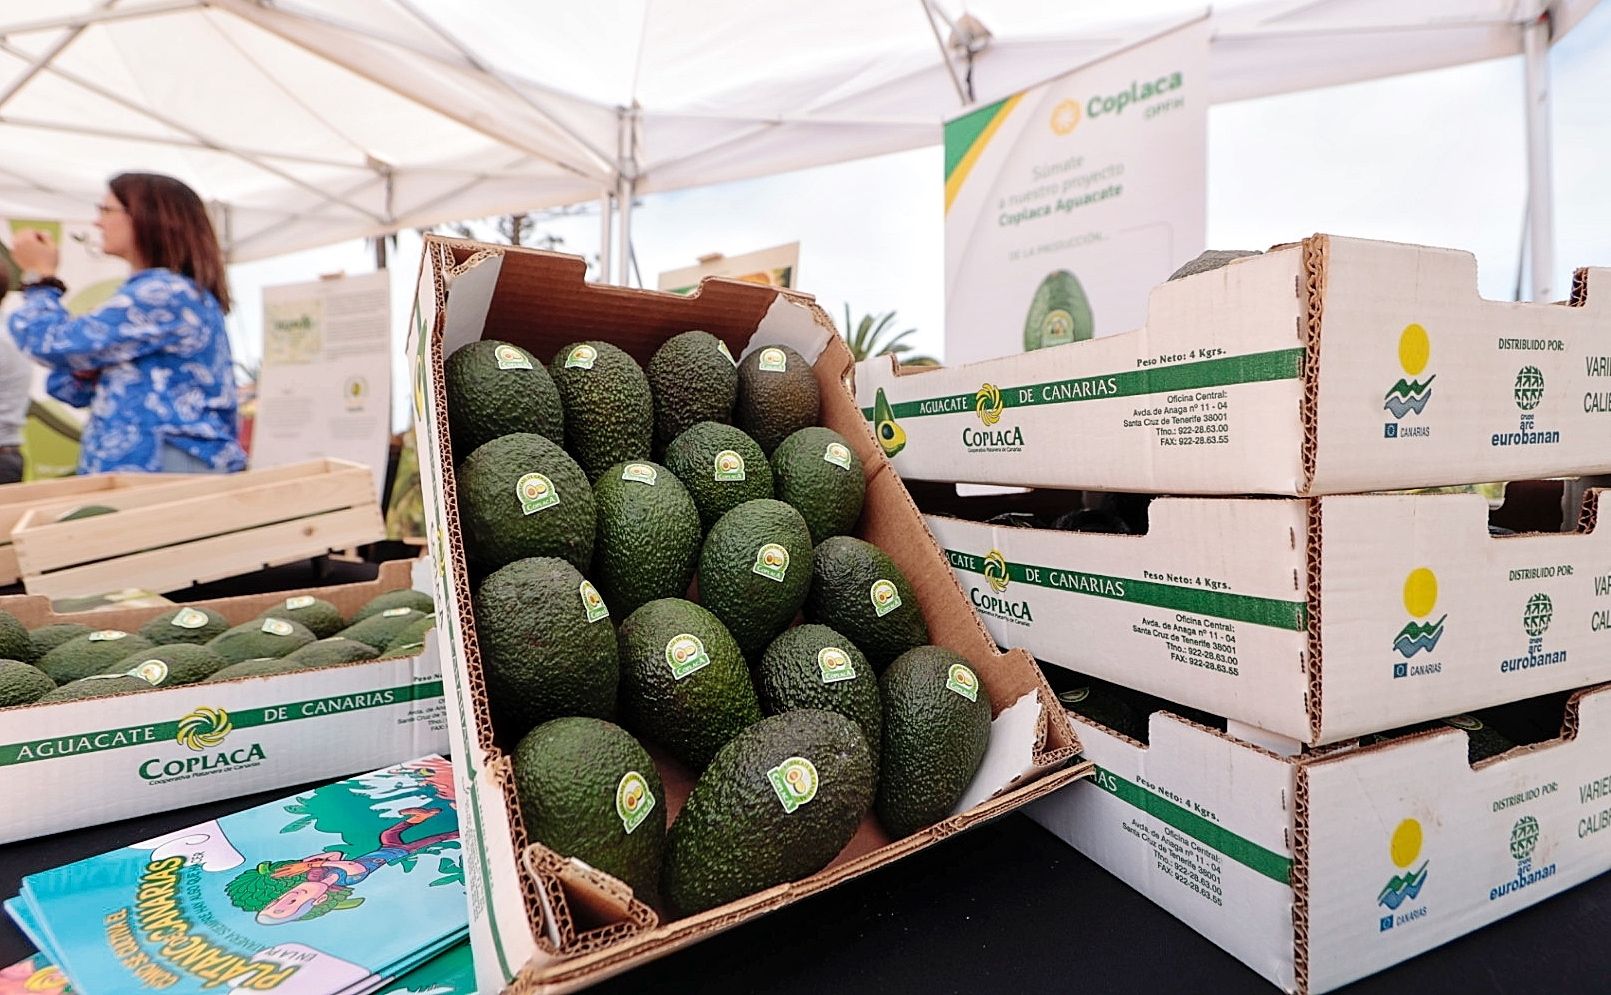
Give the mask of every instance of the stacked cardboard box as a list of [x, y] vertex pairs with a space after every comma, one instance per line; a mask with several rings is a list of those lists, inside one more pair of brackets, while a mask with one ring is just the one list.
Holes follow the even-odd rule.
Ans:
[[1454, 251], [1319, 236], [1154, 289], [1146, 327], [1127, 334], [916, 376], [877, 362], [858, 370], [858, 403], [901, 474], [923, 480], [1209, 497], [1130, 498], [1132, 535], [1063, 531], [1009, 507], [1033, 508], [1042, 495], [935, 501], [929, 521], [970, 601], [1000, 645], [1028, 649], [1050, 667], [1098, 776], [1032, 808], [1042, 823], [1287, 991], [1324, 992], [1433, 947], [1611, 867], [1611, 783], [1604, 761], [1611, 731], [1611, 675], [1611, 544], [1597, 526], [1603, 494], [1588, 490], [1576, 529], [1491, 535], [1487, 502], [1477, 494], [1362, 493], [1611, 471], [1611, 271], [1581, 271], [1566, 305], [1490, 303], [1477, 295], [1474, 259]]

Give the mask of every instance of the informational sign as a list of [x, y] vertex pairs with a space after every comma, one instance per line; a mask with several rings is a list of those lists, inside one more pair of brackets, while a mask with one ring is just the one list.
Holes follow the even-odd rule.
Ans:
[[373, 468], [378, 496], [384, 483], [390, 434], [390, 385], [391, 365], [389, 272], [381, 272], [264, 289], [263, 367], [259, 379], [251, 458], [254, 469], [325, 457], [344, 459]]
[[791, 288], [797, 285], [798, 270], [799, 242], [795, 242], [732, 257], [717, 254], [701, 257], [698, 265], [659, 274], [658, 289], [681, 294], [692, 293], [705, 277], [718, 276], [783, 288]]
[[953, 365], [1131, 330], [1144, 323], [1148, 290], [1204, 248], [1206, 219], [1206, 141], [1208, 21], [1201, 18], [1043, 84], [967, 113], [945, 124], [946, 364]]

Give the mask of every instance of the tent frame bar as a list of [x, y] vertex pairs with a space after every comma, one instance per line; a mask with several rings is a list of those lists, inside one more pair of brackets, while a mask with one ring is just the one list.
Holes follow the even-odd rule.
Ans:
[[129, 20], [157, 16], [205, 6], [207, 0], [171, 0], [165, 3], [153, 3], [137, 8], [115, 9], [111, 6], [117, 0], [111, 0], [93, 11], [70, 16], [49, 18], [26, 22], [16, 22], [0, 25], [0, 38], [14, 35], [61, 29], [82, 29], [94, 24], [122, 20]]
[[1523, 45], [1528, 188], [1527, 207], [1529, 250], [1529, 300], [1550, 301], [1556, 298], [1554, 283], [1555, 259], [1555, 224], [1553, 204], [1551, 105], [1549, 58], [1551, 37], [1551, 18], [1547, 8], [1521, 28]]

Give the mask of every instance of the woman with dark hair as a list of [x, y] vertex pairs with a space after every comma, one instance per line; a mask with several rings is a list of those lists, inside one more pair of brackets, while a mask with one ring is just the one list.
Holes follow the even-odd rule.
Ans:
[[13, 258], [25, 272], [23, 305], [10, 318], [10, 332], [20, 350], [53, 369], [46, 386], [53, 396], [77, 407], [90, 406], [91, 416], [83, 434], [79, 473], [125, 470], [156, 472], [233, 472], [243, 468], [247, 459], [237, 440], [237, 407], [232, 354], [223, 323], [229, 304], [223, 256], [204, 206], [194, 191], [176, 179], [156, 174], [126, 173], [113, 178], [98, 210], [103, 252], [129, 261], [133, 273], [108, 302], [92, 313], [74, 317], [61, 304], [66, 287], [55, 275], [59, 253], [48, 233], [19, 231], [12, 247]]

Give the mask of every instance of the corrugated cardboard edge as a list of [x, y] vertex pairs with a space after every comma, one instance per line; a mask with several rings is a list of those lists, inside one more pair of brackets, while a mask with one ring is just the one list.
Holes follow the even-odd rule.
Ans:
[[1321, 337], [1326, 274], [1328, 239], [1323, 235], [1315, 235], [1301, 242], [1302, 262], [1302, 285], [1296, 289], [1302, 310], [1298, 335], [1305, 349], [1301, 389], [1300, 414], [1303, 436], [1301, 459], [1302, 478], [1299, 495], [1312, 494], [1318, 456], [1319, 382], [1321, 367]]
[[[524, 965], [508, 991], [572, 990], [633, 965], [651, 947], [660, 952], [690, 943], [709, 931], [734, 925], [802, 896], [825, 888], [1021, 805], [1091, 772], [1090, 764], [1070, 766], [1080, 749], [1074, 731], [1032, 658], [1023, 650], [999, 651], [967, 604], [961, 589], [915, 505], [873, 437], [850, 391], [855, 361], [824, 311], [800, 294], [787, 296], [809, 309], [813, 321], [828, 333], [827, 347], [816, 365], [819, 382], [847, 428], [840, 429], [862, 460], [870, 489], [891, 490], [903, 507], [902, 519], [917, 523], [923, 534], [922, 563], [898, 563], [920, 592], [941, 577], [955, 597], [924, 595], [924, 603], [962, 609], [964, 635], [955, 632], [949, 642], [965, 641], [970, 661], [1010, 660], [1021, 673], [1032, 675], [1041, 706], [1030, 772], [990, 800], [933, 827], [801, 881], [771, 889], [703, 915], [679, 920], [667, 930], [657, 929], [657, 916], [616, 881], [528, 840], [520, 820], [507, 758], [492, 746], [491, 728], [466, 570], [457, 562], [449, 567], [459, 607], [466, 690], [472, 704], [476, 740], [490, 757], [481, 773], [502, 796], [522, 878], [520, 886], [535, 947], [555, 960]], [[446, 411], [441, 317], [453, 278], [496, 256], [524, 253], [564, 259], [580, 283], [586, 271], [581, 260], [557, 254], [427, 237], [427, 254], [434, 254], [438, 317], [428, 332], [437, 410]], [[568, 886], [577, 886], [576, 897], [596, 903], [616, 921], [580, 933], [570, 912]], [[451, 548], [463, 549], [455, 479], [444, 473], [441, 498]], [[957, 613], [932, 610], [931, 624], [954, 629]], [[714, 279], [705, 281], [693, 298], [727, 283], [753, 291], [754, 285]], [[445, 464], [454, 462], [448, 433], [440, 433], [438, 444]], [[992, 702], [998, 712], [1013, 702], [993, 693]], [[981, 680], [989, 690], [993, 667], [981, 667]], [[657, 293], [592, 287], [619, 293]]]
[[1306, 503], [1305, 598], [1307, 606], [1306, 677], [1305, 706], [1311, 743], [1320, 742], [1323, 716], [1322, 591], [1323, 541], [1324, 537], [1323, 504], [1319, 499], [1308, 499]]

